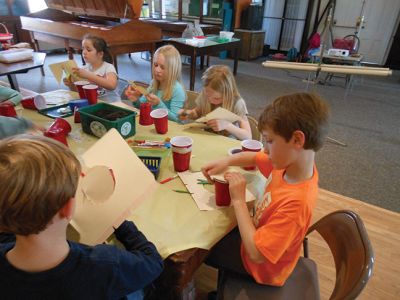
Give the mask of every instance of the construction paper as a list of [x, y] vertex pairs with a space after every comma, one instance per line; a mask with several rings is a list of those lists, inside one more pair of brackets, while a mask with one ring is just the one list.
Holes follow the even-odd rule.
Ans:
[[[215, 193], [212, 185], [208, 185], [198, 184], [198, 179], [205, 179], [204, 175], [200, 172], [194, 172], [186, 171], [184, 172], [179, 172], [178, 174], [181, 179], [190, 193], [196, 204], [200, 210], [206, 210], [206, 211], [219, 209], [223, 209], [224, 207], [217, 206], [215, 200]], [[246, 202], [252, 201], [256, 199], [252, 192], [246, 189]], [[223, 175], [216, 175], [215, 178], [223, 178]], [[230, 169], [230, 171], [239, 171], [236, 169]]]
[[[73, 218], [71, 224], [79, 234], [79, 242], [90, 245], [102, 243], [114, 232], [113, 227], [118, 227], [133, 211], [140, 204], [151, 196], [157, 185], [153, 175], [131, 149], [116, 129], [110, 129], [106, 134], [82, 155], [81, 160], [85, 168], [89, 170], [97, 166], [103, 167], [103, 171], [95, 170], [90, 172], [96, 172], [89, 182], [85, 180], [86, 175], [81, 179], [76, 196], [76, 210]], [[102, 186], [111, 184], [110, 178], [104, 168], [105, 167], [112, 170], [113, 177], [115, 178], [115, 188], [109, 197], [102, 196], [101, 193], [110, 194], [110, 189]], [[98, 176], [101, 171], [101, 180], [97, 181], [93, 179]]]

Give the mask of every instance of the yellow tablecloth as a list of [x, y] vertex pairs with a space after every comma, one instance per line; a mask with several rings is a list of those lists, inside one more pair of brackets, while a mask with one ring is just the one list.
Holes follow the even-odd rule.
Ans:
[[[183, 183], [177, 178], [165, 184], [157, 185], [157, 189], [151, 198], [139, 206], [132, 214], [129, 219], [135, 222], [138, 227], [156, 246], [163, 258], [178, 251], [195, 247], [209, 249], [231, 229], [236, 225], [234, 213], [232, 208], [226, 208], [213, 211], [200, 211], [189, 194], [181, 194], [171, 190], [176, 189], [185, 189]], [[128, 139], [146, 137], [161, 140], [165, 138], [180, 135], [190, 136], [194, 141], [190, 166], [191, 171], [199, 171], [202, 165], [211, 160], [226, 156], [229, 148], [241, 146], [239, 141], [196, 129], [184, 129], [182, 125], [172, 122], [167, 123], [169, 127], [166, 135], [160, 135], [155, 132], [154, 125], [146, 126], [140, 126], [137, 117], [136, 122], [136, 135]], [[89, 147], [99, 139], [83, 133], [80, 124], [74, 124], [73, 117], [65, 118], [72, 125], [72, 131], [68, 139], [69, 146], [78, 157]], [[48, 127], [53, 120], [30, 110], [22, 110], [20, 114], [38, 124]], [[173, 161], [170, 153], [165, 159], [158, 178], [159, 181], [175, 174], [173, 167]], [[133, 189], [136, 183], [132, 182]]]

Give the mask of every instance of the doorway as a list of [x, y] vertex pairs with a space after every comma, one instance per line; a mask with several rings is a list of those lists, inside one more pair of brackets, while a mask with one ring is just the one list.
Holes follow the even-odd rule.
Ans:
[[302, 41], [303, 33], [306, 23], [307, 13], [309, 4], [309, 0], [265, 0], [263, 20], [263, 30], [266, 31], [265, 39], [264, 43], [270, 46], [270, 50], [281, 51], [286, 51], [294, 47], [300, 50]]

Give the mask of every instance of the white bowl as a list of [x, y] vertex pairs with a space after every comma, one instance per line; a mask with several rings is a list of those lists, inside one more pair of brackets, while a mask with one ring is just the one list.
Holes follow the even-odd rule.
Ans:
[[219, 35], [221, 39], [226, 39], [231, 40], [234, 34], [234, 32], [224, 31], [220, 31], [220, 35]]

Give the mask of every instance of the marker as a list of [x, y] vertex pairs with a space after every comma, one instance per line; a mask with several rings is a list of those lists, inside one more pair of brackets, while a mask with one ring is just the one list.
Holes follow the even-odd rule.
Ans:
[[191, 192], [184, 190], [173, 190], [175, 192], [180, 193], [193, 194]]
[[178, 177], [178, 175], [174, 175], [174, 176], [167, 178], [159, 182], [161, 184], [167, 183], [168, 182]]

